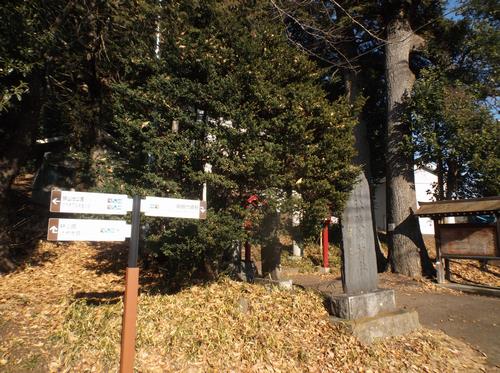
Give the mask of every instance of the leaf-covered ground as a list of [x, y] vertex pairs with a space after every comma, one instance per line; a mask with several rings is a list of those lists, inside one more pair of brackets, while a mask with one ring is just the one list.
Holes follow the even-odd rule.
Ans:
[[[207, 285], [196, 285], [172, 295], [149, 291], [149, 278], [144, 277], [139, 309], [136, 369], [143, 372], [182, 371], [274, 371], [278, 372], [331, 371], [433, 371], [480, 371], [484, 369], [484, 358], [468, 346], [439, 332], [421, 330], [404, 337], [392, 338], [367, 347], [360, 344], [340, 326], [331, 324], [319, 296], [312, 292], [273, 289], [225, 280]], [[123, 271], [119, 270], [124, 264], [126, 252], [120, 245], [110, 248], [80, 244], [63, 245], [40, 243], [32, 265], [0, 278], [0, 370], [9, 372], [30, 371], [116, 371], [118, 365], [122, 307]]]

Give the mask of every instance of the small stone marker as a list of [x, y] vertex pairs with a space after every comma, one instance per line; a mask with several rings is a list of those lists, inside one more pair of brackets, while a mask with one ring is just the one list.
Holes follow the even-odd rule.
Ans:
[[262, 274], [264, 278], [270, 276], [272, 280], [280, 280], [280, 265], [281, 249], [278, 237], [279, 213], [276, 211], [267, 211], [263, 220], [260, 234], [262, 238], [261, 254], [262, 266]]

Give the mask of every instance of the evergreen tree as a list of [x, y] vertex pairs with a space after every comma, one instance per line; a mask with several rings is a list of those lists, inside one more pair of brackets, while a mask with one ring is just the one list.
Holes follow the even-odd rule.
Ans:
[[[113, 153], [114, 169], [107, 177], [110, 190], [122, 184], [125, 191], [139, 191], [143, 194], [199, 198], [203, 182], [208, 184], [208, 220], [197, 222], [181, 220], [156, 221], [151, 223], [154, 240], [148, 244], [163, 255], [170, 272], [188, 273], [202, 267], [211, 272], [222, 269], [235, 240], [243, 238], [244, 201], [252, 194], [258, 194], [269, 209], [286, 209], [294, 189], [303, 196], [301, 208], [306, 212], [306, 219], [317, 233], [329, 207], [340, 211], [358, 169], [350, 164], [353, 154], [351, 129], [355, 123], [351, 108], [344, 99], [329, 103], [320, 84], [322, 73], [308, 57], [290, 46], [279, 24], [275, 23], [269, 7], [250, 2], [177, 2], [160, 5], [160, 55], [148, 73], [114, 84], [113, 133], [120, 152]], [[211, 173], [203, 172], [206, 163], [211, 165]], [[173, 121], [180, 129], [176, 132], [171, 130]]]
[[433, 163], [437, 166], [438, 180], [435, 190], [435, 195], [438, 199], [465, 198], [474, 196], [497, 195], [499, 191], [498, 169], [499, 151], [496, 141], [498, 137], [498, 123], [492, 115], [499, 110], [495, 104], [498, 90], [498, 50], [500, 31], [497, 12], [489, 1], [463, 1], [459, 9], [462, 16], [456, 20], [442, 19], [435, 25], [429, 38], [429, 43], [422, 70], [409, 100], [406, 121], [412, 129], [412, 134], [408, 140], [419, 164]]
[[428, 70], [418, 79], [408, 103], [407, 119], [413, 134], [408, 140], [411, 144], [411, 153], [416, 155], [416, 161], [420, 164], [434, 163], [437, 167], [438, 181], [435, 191], [436, 199], [446, 199], [496, 195], [500, 194], [500, 179], [498, 173], [500, 165], [500, 148], [498, 144], [498, 124], [488, 109], [480, 101], [477, 94], [462, 83], [447, 81], [439, 71]]

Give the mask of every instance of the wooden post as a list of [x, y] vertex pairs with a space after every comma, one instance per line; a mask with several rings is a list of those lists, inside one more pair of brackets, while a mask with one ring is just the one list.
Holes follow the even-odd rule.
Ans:
[[139, 269], [137, 264], [139, 244], [140, 226], [140, 203], [141, 201], [139, 196], [134, 196], [133, 201], [131, 234], [128, 261], [126, 272], [126, 277], [124, 301], [124, 309], [122, 325], [121, 353], [120, 358], [120, 373], [133, 373], [135, 352], [136, 327], [139, 279]]
[[445, 278], [447, 281], [451, 281], [451, 277], [450, 260], [446, 258], [444, 259], [445, 271]]
[[434, 224], [435, 236], [436, 258], [437, 283], [444, 283], [445, 279], [442, 260], [441, 255], [441, 247], [440, 234], [439, 219], [437, 218], [433, 218]]
[[495, 254], [496, 256], [500, 256], [500, 213], [496, 212], [498, 213], [495, 213], [496, 221], [496, 249]]
[[322, 249], [323, 261], [323, 268], [329, 268], [329, 237], [328, 233], [329, 223], [329, 219], [327, 219], [324, 224], [324, 226], [322, 230], [322, 243], [323, 251]]

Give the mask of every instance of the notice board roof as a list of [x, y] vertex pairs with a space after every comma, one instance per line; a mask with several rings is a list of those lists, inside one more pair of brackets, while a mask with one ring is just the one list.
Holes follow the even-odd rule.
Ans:
[[419, 202], [420, 208], [417, 210], [416, 215], [422, 217], [441, 217], [452, 216], [475, 215], [481, 215], [494, 214], [500, 212], [500, 196], [494, 196], [496, 197], [491, 197], [471, 199], [453, 200], [448, 200], [433, 202]]

